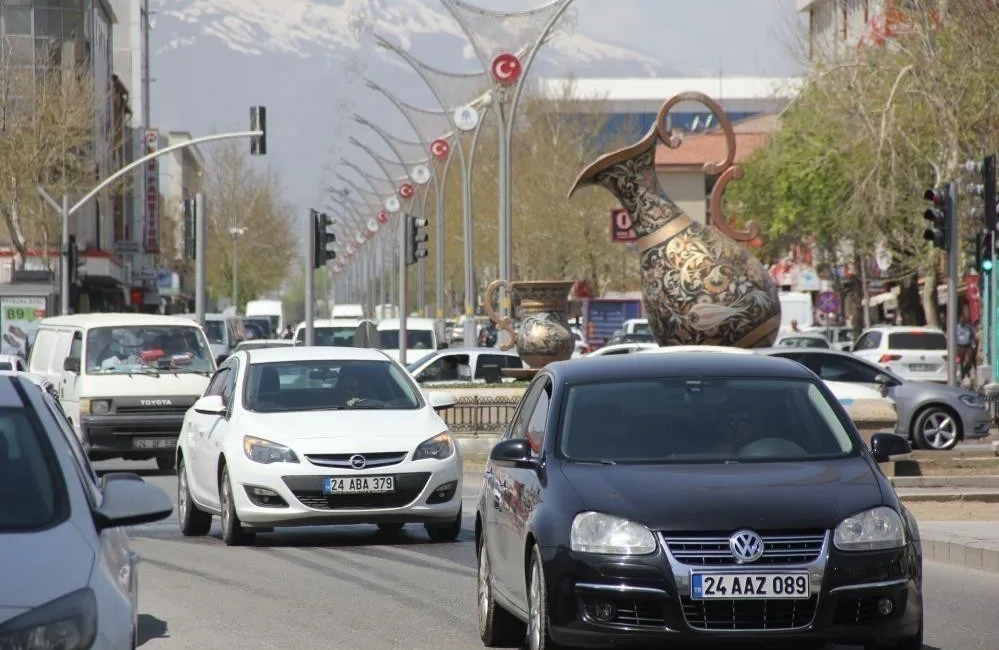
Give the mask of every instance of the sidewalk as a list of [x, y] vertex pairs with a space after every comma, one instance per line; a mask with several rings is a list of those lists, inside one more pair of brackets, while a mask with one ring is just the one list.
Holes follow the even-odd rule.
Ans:
[[919, 522], [924, 561], [931, 561], [999, 574], [999, 521], [981, 522], [951, 522]]

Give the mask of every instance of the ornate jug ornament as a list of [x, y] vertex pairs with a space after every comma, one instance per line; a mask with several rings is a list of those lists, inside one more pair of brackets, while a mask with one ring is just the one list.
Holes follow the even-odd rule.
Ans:
[[[533, 281], [511, 282], [504, 280], [496, 280], [489, 285], [484, 295], [484, 307], [491, 321], [510, 335], [510, 341], [500, 347], [503, 351], [516, 347], [520, 358], [535, 370], [552, 362], [566, 360], [571, 357], [575, 344], [568, 322], [569, 294], [576, 282], [570, 281]], [[505, 287], [511, 298], [511, 304], [519, 301], [518, 317], [520, 321], [519, 333], [514, 331], [510, 317], [499, 318], [492, 305], [494, 293], [500, 286]], [[503, 372], [508, 376], [528, 376], [534, 373]]]
[[[747, 348], [772, 346], [781, 324], [778, 290], [762, 263], [738, 242], [747, 242], [759, 236], [759, 224], [749, 223], [746, 231], [737, 231], [722, 212], [722, 200], [728, 181], [742, 177], [742, 169], [734, 164], [736, 141], [733, 125], [716, 102], [700, 92], [685, 92], [668, 99], [660, 110], [655, 126], [636, 144], [602, 156], [581, 172], [569, 193], [569, 198], [582, 186], [599, 185], [613, 194], [632, 218], [640, 253], [643, 302], [653, 335], [661, 346], [686, 345], [717, 345]], [[683, 144], [680, 135], [667, 132], [665, 122], [670, 110], [682, 101], [698, 101], [716, 116], [726, 138], [727, 152], [724, 162], [704, 164], [705, 174], [720, 174], [710, 197], [709, 226], [694, 221], [675, 204], [661, 188], [655, 168], [655, 153], [659, 141], [673, 149]]]

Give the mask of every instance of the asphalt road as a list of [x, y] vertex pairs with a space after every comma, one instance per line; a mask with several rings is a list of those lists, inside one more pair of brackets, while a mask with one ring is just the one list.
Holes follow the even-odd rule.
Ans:
[[[211, 537], [197, 539], [181, 537], [174, 518], [132, 530], [133, 545], [143, 558], [140, 567], [140, 639], [143, 650], [198, 649], [270, 650], [277, 648], [356, 650], [471, 650], [482, 647], [475, 629], [475, 570], [472, 529], [476, 484], [465, 486], [465, 530], [456, 543], [431, 544], [420, 526], [408, 526], [398, 538], [381, 537], [374, 526], [334, 527], [259, 535], [255, 547], [228, 548], [220, 540], [217, 520]], [[993, 575], [926, 563], [926, 650], [995, 650], [999, 645], [999, 634], [995, 622], [999, 583]], [[176, 477], [155, 475], [151, 463], [108, 462], [95, 464], [98, 470], [137, 471], [176, 498]]]

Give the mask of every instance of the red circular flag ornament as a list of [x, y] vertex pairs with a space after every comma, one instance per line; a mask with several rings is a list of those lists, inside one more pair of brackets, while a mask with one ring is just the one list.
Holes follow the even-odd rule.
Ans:
[[412, 197], [414, 193], [414, 189], [412, 185], [408, 183], [404, 183], [399, 189], [399, 194], [402, 198], [407, 199]]
[[378, 222], [383, 224], [387, 223], [388, 219], [388, 215], [386, 211], [383, 210], [378, 213], [377, 218]]
[[437, 139], [432, 142], [430, 148], [431, 153], [437, 160], [446, 160], [450, 152], [450, 145], [447, 140], [440, 138], [442, 139]]
[[516, 55], [509, 53], [502, 53], [495, 57], [491, 66], [491, 71], [492, 75], [497, 82], [503, 85], [510, 85], [514, 84], [520, 79], [522, 72], [522, 65], [519, 59]]

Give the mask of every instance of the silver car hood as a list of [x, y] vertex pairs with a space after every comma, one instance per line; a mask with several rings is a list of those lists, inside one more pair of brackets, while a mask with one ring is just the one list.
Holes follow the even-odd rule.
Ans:
[[22, 613], [86, 586], [89, 582], [95, 560], [94, 549], [71, 521], [67, 521], [54, 528], [39, 532], [25, 533], [0, 532], [0, 573], [4, 585], [0, 592], [0, 624]]

